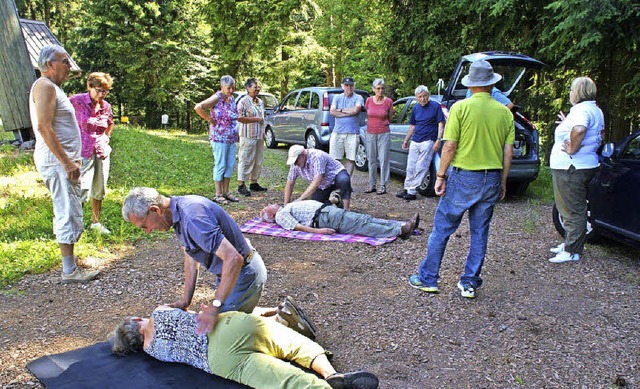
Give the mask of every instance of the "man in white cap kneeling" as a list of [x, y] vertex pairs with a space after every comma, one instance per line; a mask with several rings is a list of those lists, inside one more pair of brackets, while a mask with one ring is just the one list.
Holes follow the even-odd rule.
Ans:
[[292, 201], [292, 195], [296, 179], [300, 176], [311, 183], [307, 188], [296, 200], [312, 199], [324, 203], [329, 203], [329, 199], [332, 191], [338, 190], [341, 198], [344, 203], [344, 209], [348, 211], [350, 208], [350, 199], [352, 191], [349, 173], [345, 169], [342, 164], [323, 151], [316, 149], [304, 149], [304, 147], [299, 145], [294, 145], [289, 149], [287, 163], [290, 167], [287, 182], [284, 193], [284, 203], [285, 205]]

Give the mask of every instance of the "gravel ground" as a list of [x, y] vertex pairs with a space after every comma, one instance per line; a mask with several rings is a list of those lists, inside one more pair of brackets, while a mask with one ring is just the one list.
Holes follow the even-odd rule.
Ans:
[[[484, 284], [475, 300], [462, 299], [456, 286], [470, 242], [467, 220], [450, 239], [441, 270], [440, 295], [431, 295], [409, 288], [408, 277], [414, 273], [424, 254], [438, 199], [424, 197], [410, 203], [392, 196], [403, 184], [394, 176], [388, 195], [364, 194], [366, 174], [355, 173], [353, 210], [393, 219], [405, 219], [418, 210], [421, 216], [421, 235], [377, 247], [360, 244], [301, 241], [254, 235], [248, 236], [264, 258], [270, 276], [260, 304], [273, 307], [286, 295], [295, 296], [319, 329], [318, 342], [335, 354], [334, 364], [339, 371], [367, 369], [379, 375], [382, 388], [420, 388], [465, 387], [481, 388], [546, 387], [640, 387], [640, 298], [640, 252], [615, 243], [587, 246], [584, 258], [578, 263], [550, 264], [548, 249], [560, 242], [551, 222], [551, 207], [525, 198], [507, 200], [496, 207], [483, 274]], [[58, 271], [28, 277], [0, 293], [0, 387], [5, 388], [42, 387], [25, 368], [26, 363], [43, 355], [61, 352], [103, 341], [118, 320], [127, 315], [147, 315], [156, 305], [175, 301], [182, 292], [182, 263], [179, 243], [173, 237], [139, 244], [132, 252], [113, 253], [116, 259], [100, 261], [101, 278], [87, 285], [61, 285]], [[270, 191], [226, 208], [239, 224], [253, 217], [265, 203], [281, 201], [282, 194]], [[211, 300], [213, 277], [202, 273], [192, 307]]]

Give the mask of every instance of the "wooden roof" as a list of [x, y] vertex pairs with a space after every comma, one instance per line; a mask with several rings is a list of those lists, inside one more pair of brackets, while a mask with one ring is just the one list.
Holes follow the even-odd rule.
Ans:
[[[62, 46], [61, 44], [49, 29], [47, 25], [44, 22], [20, 18], [19, 20], [25, 42], [32, 66], [36, 69], [38, 68], [37, 62], [40, 51], [43, 47], [52, 44], [57, 44]], [[80, 71], [81, 69], [74, 60], [70, 58], [72, 71]]]

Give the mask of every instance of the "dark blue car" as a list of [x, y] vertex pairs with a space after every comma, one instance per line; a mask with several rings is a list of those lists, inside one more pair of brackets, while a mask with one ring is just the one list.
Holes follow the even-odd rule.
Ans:
[[[634, 246], [640, 248], [640, 200], [638, 195], [640, 191], [640, 131], [637, 131], [617, 144], [610, 143], [603, 146], [600, 159], [600, 168], [590, 184], [587, 197], [589, 213], [587, 231], [587, 239], [592, 241], [601, 234]], [[553, 219], [555, 227], [563, 237], [565, 232], [562, 220], [554, 204], [553, 211]]]

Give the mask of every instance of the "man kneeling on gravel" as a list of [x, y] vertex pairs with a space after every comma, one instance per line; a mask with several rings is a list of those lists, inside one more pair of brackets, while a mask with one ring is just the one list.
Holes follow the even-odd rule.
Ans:
[[131, 190], [125, 199], [122, 210], [123, 218], [149, 233], [153, 231], [167, 231], [172, 227], [183, 248], [184, 254], [184, 275], [185, 279], [184, 294], [181, 300], [169, 306], [185, 310], [190, 306], [195, 289], [200, 264], [217, 277], [217, 288], [211, 306], [204, 308], [197, 316], [197, 329], [199, 333], [210, 333], [215, 328], [219, 313], [234, 311], [271, 316], [281, 323], [311, 338], [315, 338], [315, 330], [302, 311], [288, 296], [278, 308], [256, 308], [262, 293], [267, 276], [267, 271], [261, 256], [244, 236], [235, 222], [221, 207], [205, 197], [193, 195], [165, 197], [152, 188], [139, 187]]
[[267, 222], [276, 223], [285, 229], [322, 234], [331, 234], [338, 233], [360, 235], [369, 237], [380, 238], [394, 237], [398, 236], [402, 239], [408, 239], [419, 224], [419, 214], [415, 213], [409, 221], [403, 222], [391, 220], [378, 219], [368, 215], [344, 210], [333, 205], [329, 205], [313, 200], [304, 200], [289, 203], [284, 206], [272, 204], [262, 209], [260, 215], [263, 221]]

